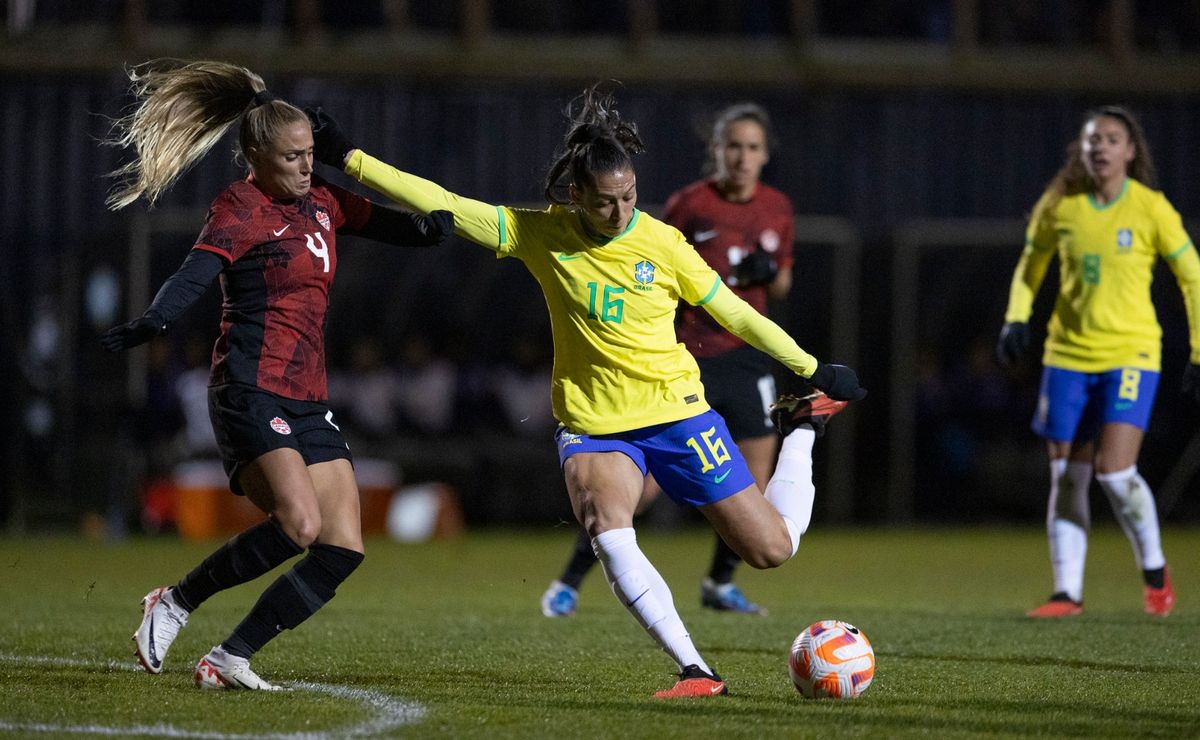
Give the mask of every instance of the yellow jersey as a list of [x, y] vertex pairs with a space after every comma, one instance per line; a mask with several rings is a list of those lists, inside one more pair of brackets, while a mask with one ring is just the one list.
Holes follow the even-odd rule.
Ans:
[[1180, 216], [1163, 194], [1127, 177], [1118, 198], [1102, 206], [1088, 192], [1054, 199], [1049, 192], [1038, 201], [1026, 232], [1026, 244], [1011, 283], [1005, 322], [1028, 322], [1034, 298], [1053, 256], [1059, 257], [1060, 289], [1048, 324], [1043, 359], [1044, 365], [1085, 372], [1102, 372], [1122, 367], [1159, 371], [1161, 364], [1161, 329], [1150, 294], [1154, 263], [1160, 256], [1167, 261], [1183, 293], [1190, 332], [1191, 362], [1200, 362], [1200, 258], [1183, 227]]
[[637, 210], [623, 233], [608, 240], [590, 236], [575, 209], [555, 205], [539, 210], [495, 206], [458, 196], [431, 182], [400, 171], [356, 150], [345, 167], [348, 175], [417, 211], [448, 210], [455, 214], [456, 232], [502, 256], [519, 258], [541, 286], [551, 318], [554, 352], [551, 395], [555, 417], [574, 432], [589, 434], [616, 433], [692, 417], [708, 410], [697, 363], [675, 336], [674, 319], [679, 300], [706, 307], [724, 326], [807, 378], [816, 370], [817, 360], [803, 351], [784, 331], [733, 294], [678, 230]]

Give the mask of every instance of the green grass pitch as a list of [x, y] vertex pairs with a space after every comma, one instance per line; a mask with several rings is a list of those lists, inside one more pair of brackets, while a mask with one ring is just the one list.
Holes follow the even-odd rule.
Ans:
[[[1046, 596], [1050, 588], [1045, 539], [1041, 529], [813, 529], [795, 560], [774, 571], [740, 570], [739, 581], [750, 596], [771, 609], [766, 618], [721, 614], [699, 608], [697, 587], [711, 552], [710, 532], [641, 532], [639, 542], [673, 588], [677, 605], [700, 650], [729, 683], [730, 697], [666, 702], [650, 698], [653, 691], [672, 685], [674, 665], [615, 601], [598, 570], [583, 584], [579, 615], [557, 621], [541, 617], [537, 600], [568, 554], [574, 530], [473, 533], [459, 541], [409, 546], [371, 540], [366, 561], [329, 606], [296, 631], [283, 633], [253, 661], [262, 676], [295, 687], [287, 693], [200, 692], [190, 682], [194, 662], [231, 630], [274, 574], [214, 597], [193, 615], [158, 677], [136, 670], [129, 637], [140, 618], [139, 599], [151, 587], [172, 582], [216, 545], [157, 538], [103, 544], [56, 538], [5, 538], [0, 549], [0, 736], [33, 736], [304, 737], [385, 736], [414, 737], [903, 737], [908, 736], [1199, 737], [1200, 717], [1200, 530], [1168, 526], [1163, 537], [1180, 601], [1166, 620], [1142, 614], [1140, 583], [1126, 539], [1114, 528], [1099, 528], [1090, 544], [1084, 616], [1060, 621], [1030, 621], [1021, 614]], [[790, 686], [785, 660], [790, 642], [809, 622], [834, 617], [857, 624], [874, 643], [878, 665], [874, 683], [863, 697], [852, 701], [806, 701]]]

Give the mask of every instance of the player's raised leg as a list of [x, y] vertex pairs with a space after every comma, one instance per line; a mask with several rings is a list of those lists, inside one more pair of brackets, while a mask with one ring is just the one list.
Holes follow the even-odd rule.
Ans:
[[835, 401], [817, 390], [804, 396], [783, 395], [772, 410], [772, 417], [784, 438], [776, 468], [764, 494], [755, 486], [700, 508], [728, 544], [752, 567], [762, 568], [776, 567], [791, 558], [810, 522], [815, 490], [812, 480], [812, 447], [816, 437], [823, 434], [828, 420], [846, 407], [847, 401]]

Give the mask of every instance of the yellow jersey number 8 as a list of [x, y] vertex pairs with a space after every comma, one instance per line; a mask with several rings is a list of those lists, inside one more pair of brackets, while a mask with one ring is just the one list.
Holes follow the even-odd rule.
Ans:
[[1120, 385], [1118, 391], [1118, 397], [1125, 400], [1136, 402], [1138, 398], [1140, 379], [1140, 369], [1124, 368], [1122, 372]]

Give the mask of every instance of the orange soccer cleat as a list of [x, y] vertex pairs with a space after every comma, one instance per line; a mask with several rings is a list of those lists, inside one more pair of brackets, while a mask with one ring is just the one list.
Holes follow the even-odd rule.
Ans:
[[1166, 568], [1164, 566], [1163, 577], [1163, 586], [1159, 589], [1149, 585], [1144, 586], [1144, 610], [1146, 614], [1165, 617], [1172, 611], [1176, 600], [1173, 586]]
[[1057, 618], [1082, 615], [1082, 603], [1073, 601], [1067, 594], [1059, 592], [1052, 595], [1046, 603], [1025, 613], [1027, 617], [1036, 618]]
[[715, 672], [711, 674], [705, 672], [694, 664], [685, 667], [680, 674], [680, 680], [670, 689], [654, 693], [654, 698], [671, 698], [704, 697], [729, 694], [725, 683]]

